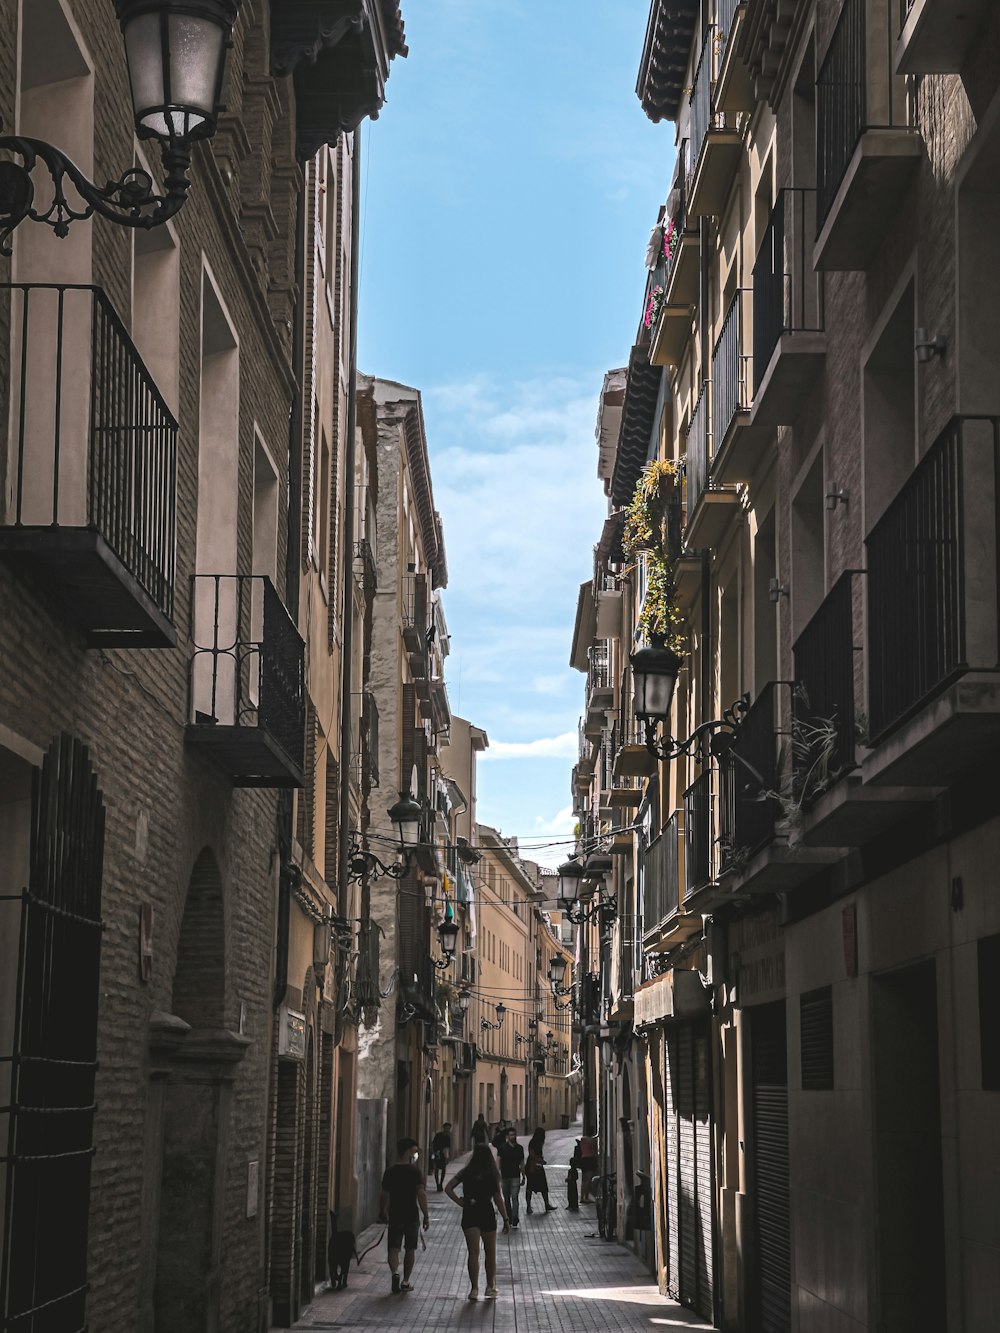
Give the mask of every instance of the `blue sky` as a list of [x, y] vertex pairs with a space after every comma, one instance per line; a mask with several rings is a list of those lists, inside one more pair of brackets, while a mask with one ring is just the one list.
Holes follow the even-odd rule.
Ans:
[[[364, 131], [359, 363], [363, 371], [416, 386], [423, 396], [436, 505], [443, 519], [450, 575], [444, 603], [453, 645], [447, 673], [452, 709], [488, 730], [491, 745], [479, 768], [479, 818], [528, 843], [571, 832], [569, 785], [584, 678], [568, 666], [578, 586], [592, 571], [592, 549], [606, 511], [594, 439], [599, 393], [605, 371], [625, 364], [641, 313], [645, 243], [667, 189], [673, 153], [671, 125], [650, 125], [633, 93], [649, 7], [644, 0], [410, 0], [403, 7], [410, 56], [393, 62], [386, 107]], [[562, 859], [557, 847], [539, 860]]]

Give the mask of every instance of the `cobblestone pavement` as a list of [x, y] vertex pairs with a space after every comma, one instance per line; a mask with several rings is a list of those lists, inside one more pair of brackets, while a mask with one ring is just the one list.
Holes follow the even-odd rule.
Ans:
[[[340, 1292], [322, 1291], [293, 1328], [303, 1330], [378, 1330], [382, 1333], [442, 1333], [449, 1329], [467, 1333], [633, 1333], [649, 1330], [711, 1327], [683, 1307], [660, 1296], [646, 1269], [628, 1249], [598, 1238], [594, 1206], [581, 1204], [579, 1214], [566, 1211], [564, 1183], [568, 1158], [581, 1131], [578, 1124], [568, 1131], [548, 1133], [546, 1151], [551, 1199], [558, 1211], [526, 1214], [522, 1191], [520, 1228], [509, 1235], [498, 1234], [498, 1300], [482, 1299], [485, 1277], [481, 1267], [479, 1302], [467, 1302], [466, 1248], [459, 1223], [460, 1213], [444, 1194], [429, 1188], [431, 1219], [426, 1251], [419, 1249], [410, 1292], [392, 1295], [384, 1242], [351, 1270], [348, 1289]], [[359, 1253], [382, 1233], [378, 1225], [359, 1236]], [[464, 1157], [449, 1165], [449, 1177], [461, 1167]]]

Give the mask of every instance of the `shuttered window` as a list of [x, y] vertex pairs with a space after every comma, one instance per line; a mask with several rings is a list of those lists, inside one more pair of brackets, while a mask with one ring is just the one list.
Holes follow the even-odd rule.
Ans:
[[1000, 1091], [1000, 933], [978, 940], [978, 970], [979, 1014], [982, 1084], [984, 1090]]
[[831, 987], [824, 987], [800, 996], [800, 1035], [802, 1086], [803, 1090], [832, 1090], [834, 1085], [833, 1018], [833, 1000]]

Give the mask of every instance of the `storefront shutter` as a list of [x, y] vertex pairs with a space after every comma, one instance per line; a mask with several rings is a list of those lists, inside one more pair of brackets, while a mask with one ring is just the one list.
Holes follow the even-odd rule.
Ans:
[[788, 1333], [791, 1323], [788, 1156], [788, 1112], [785, 1007], [783, 1001], [751, 1010], [753, 1122], [753, 1188], [757, 1242], [756, 1325], [762, 1333]]

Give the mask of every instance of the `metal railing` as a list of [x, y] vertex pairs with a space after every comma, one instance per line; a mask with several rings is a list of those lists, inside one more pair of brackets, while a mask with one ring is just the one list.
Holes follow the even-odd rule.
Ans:
[[681, 250], [681, 242], [683, 235], [698, 237], [697, 226], [690, 228], [687, 212], [687, 176], [690, 169], [690, 140], [684, 139], [678, 149], [678, 161], [680, 168], [675, 188], [678, 195], [677, 207], [667, 220], [665, 229], [670, 235], [669, 255], [664, 250], [664, 289], [668, 290]]
[[742, 6], [745, 0], [716, 0], [716, 25], [717, 37], [720, 53], [724, 53], [731, 34], [736, 13]]
[[685, 882], [685, 898], [717, 879], [718, 849], [715, 834], [715, 767], [709, 764], [684, 793]]
[[404, 630], [412, 631], [424, 640], [429, 626], [428, 611], [429, 600], [427, 575], [422, 573], [404, 574], [403, 583], [402, 614]]
[[779, 750], [778, 682], [769, 682], [762, 690], [742, 721], [738, 735], [720, 763], [720, 858], [723, 869], [757, 850], [773, 838], [777, 808], [775, 797], [780, 785]]
[[[793, 645], [795, 679], [794, 712], [799, 744], [796, 760], [796, 793], [809, 799], [811, 786], [824, 785], [855, 766], [855, 686], [854, 605], [855, 571], [844, 571]], [[829, 739], [816, 735], [809, 743], [808, 734], [817, 730], [830, 732]]]
[[[955, 418], [945, 428], [867, 538], [869, 652], [868, 657], [869, 724], [873, 740], [885, 734], [968, 666], [966, 635], [966, 571], [968, 539], [980, 550], [996, 552], [998, 536], [997, 512], [1000, 501], [1000, 418]], [[969, 427], [991, 433], [992, 444], [967, 461]], [[967, 532], [968, 515], [974, 510], [979, 531]], [[1000, 614], [994, 593], [990, 594], [995, 625]]]
[[660, 927], [680, 909], [680, 860], [679, 856], [680, 812], [676, 810], [660, 833], [650, 844], [644, 855], [643, 877], [644, 895], [644, 924], [647, 931]]
[[354, 542], [354, 574], [356, 582], [366, 591], [374, 591], [377, 585], [377, 574], [374, 553], [367, 538], [362, 538]]
[[688, 427], [686, 455], [687, 516], [689, 524], [695, 508], [708, 483], [710, 453], [709, 444], [708, 395], [703, 383]]
[[811, 247], [816, 228], [816, 190], [789, 186], [779, 192], [753, 268], [753, 390], [757, 391], [783, 333], [820, 332], [824, 327], [824, 273], [812, 269], [811, 257], [807, 258], [807, 236]]
[[744, 334], [745, 305], [744, 297], [753, 295], [737, 289], [725, 319], [722, 331], [715, 345], [712, 362], [713, 427], [718, 449], [738, 412], [750, 410], [752, 398], [750, 387], [752, 359], [748, 351]]
[[588, 652], [588, 693], [598, 690], [606, 690], [611, 688], [611, 677], [610, 656], [606, 645], [591, 647]]
[[873, 0], [845, 0], [835, 31], [819, 71], [816, 84], [817, 148], [817, 226], [822, 227], [861, 135], [868, 129], [908, 125], [905, 79], [894, 74], [893, 40], [888, 0], [876, 0], [872, 8], [880, 10], [870, 28], [866, 20], [866, 6]]
[[9, 507], [3, 519], [5, 526], [37, 528], [94, 528], [165, 616], [173, 617], [176, 507], [176, 423], [125, 328], [102, 289], [88, 284], [6, 284], [0, 290], [10, 294], [12, 358], [9, 380], [11, 437], [7, 480]]
[[375, 695], [371, 691], [354, 692], [353, 698], [357, 701], [358, 735], [353, 761], [355, 779], [359, 786], [379, 787], [378, 755], [379, 751], [379, 715]]
[[196, 725], [220, 725], [264, 729], [300, 770], [304, 761], [305, 694], [303, 641], [272, 583], [265, 575], [192, 575], [192, 627], [191, 690], [192, 720]]

